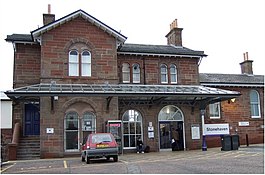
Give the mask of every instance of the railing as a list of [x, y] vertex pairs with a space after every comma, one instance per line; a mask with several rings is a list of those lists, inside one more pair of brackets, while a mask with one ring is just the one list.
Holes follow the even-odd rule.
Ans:
[[8, 156], [9, 160], [17, 160], [17, 148], [19, 143], [20, 133], [20, 123], [15, 123], [14, 128], [12, 140], [12, 142], [8, 144]]

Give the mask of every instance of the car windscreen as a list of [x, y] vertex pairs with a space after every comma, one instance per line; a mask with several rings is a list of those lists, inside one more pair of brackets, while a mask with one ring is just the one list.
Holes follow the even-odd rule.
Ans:
[[112, 139], [110, 135], [108, 134], [99, 134], [97, 135], [93, 135], [92, 138], [92, 143], [103, 143], [106, 142], [104, 143], [108, 142], [112, 142]]

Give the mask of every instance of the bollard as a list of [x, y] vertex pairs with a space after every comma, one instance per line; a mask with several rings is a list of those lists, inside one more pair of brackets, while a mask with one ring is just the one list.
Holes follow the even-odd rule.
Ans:
[[246, 142], [247, 148], [249, 146], [248, 135], [247, 133], [246, 135]]

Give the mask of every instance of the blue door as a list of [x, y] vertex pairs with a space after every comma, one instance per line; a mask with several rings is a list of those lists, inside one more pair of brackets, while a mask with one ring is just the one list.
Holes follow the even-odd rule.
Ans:
[[40, 133], [40, 120], [39, 109], [37, 105], [35, 104], [25, 104], [25, 111], [24, 130], [24, 134], [25, 136], [32, 135], [39, 135]]

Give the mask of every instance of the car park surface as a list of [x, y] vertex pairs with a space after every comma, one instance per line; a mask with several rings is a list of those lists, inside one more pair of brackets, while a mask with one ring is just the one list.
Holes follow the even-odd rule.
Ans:
[[142, 154], [124, 154], [119, 156], [119, 162], [113, 162], [112, 160], [100, 159], [95, 159], [91, 160], [92, 164], [86, 164], [85, 162], [81, 162], [80, 157], [76, 157], [55, 159], [44, 159], [20, 161], [11, 161], [1, 169], [1, 173], [14, 174], [12, 173], [25, 174], [65, 174], [69, 173], [80, 174], [136, 174], [205, 174], [264, 174], [264, 144], [260, 145], [252, 145], [248, 147], [240, 147], [239, 150], [227, 151], [223, 151], [219, 148], [210, 148], [206, 151], [197, 150], [185, 151], [178, 151], [174, 152], [170, 151], [154, 152]]

